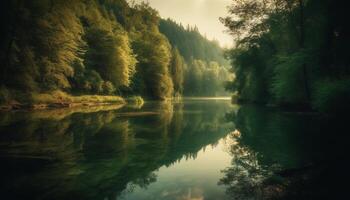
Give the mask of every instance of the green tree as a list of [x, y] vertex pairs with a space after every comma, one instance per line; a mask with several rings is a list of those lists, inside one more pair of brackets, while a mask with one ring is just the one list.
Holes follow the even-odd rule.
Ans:
[[172, 78], [174, 85], [174, 92], [180, 95], [183, 93], [184, 75], [184, 71], [186, 67], [186, 66], [185, 62], [183, 58], [180, 54], [177, 48], [175, 46], [172, 51], [172, 57], [170, 69]]
[[[221, 19], [236, 40], [236, 48], [230, 51], [233, 66], [231, 70], [235, 72], [236, 79], [227, 85], [228, 89], [238, 92], [240, 100], [245, 101], [265, 103], [273, 103], [284, 106], [308, 108], [312, 105], [314, 109], [330, 112], [330, 110], [340, 110], [336, 104], [340, 105], [344, 96], [348, 78], [348, 73], [343, 66], [347, 66], [350, 62], [341, 56], [335, 59], [334, 55], [341, 55], [349, 46], [345, 47], [348, 41], [345, 36], [349, 26], [344, 23], [347, 13], [343, 7], [345, 3], [341, 0], [332, 1], [326, 0], [317, 1], [313, 0], [295, 0], [261, 1], [246, 0], [242, 1], [234, 1], [229, 10], [230, 16]], [[338, 41], [342, 41], [342, 45], [339, 45]], [[331, 83], [331, 87], [326, 86]]]
[[110, 81], [117, 89], [124, 86], [127, 87], [130, 85], [130, 81], [135, 71], [136, 60], [130, 47], [127, 35], [122, 32], [108, 32], [108, 31], [95, 28], [92, 28], [87, 31], [86, 35], [86, 39], [88, 47], [86, 55], [85, 65], [89, 68], [93, 69], [100, 73], [101, 77], [105, 80]]
[[140, 78], [138, 86], [141, 84], [144, 89], [141, 93], [152, 98], [164, 100], [173, 96], [174, 88], [169, 68], [170, 68], [171, 56], [171, 47], [166, 37], [159, 32], [158, 27], [159, 18], [158, 13], [147, 4], [140, 4], [134, 8], [135, 27], [137, 27], [136, 31], [132, 33], [134, 42], [133, 43], [133, 48], [138, 59], [137, 69], [138, 73], [137, 77]]

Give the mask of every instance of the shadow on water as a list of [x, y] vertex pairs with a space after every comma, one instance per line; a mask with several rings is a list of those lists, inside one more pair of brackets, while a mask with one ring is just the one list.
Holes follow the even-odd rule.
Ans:
[[229, 135], [232, 139], [230, 150], [232, 157], [232, 165], [223, 171], [224, 176], [218, 183], [227, 187], [226, 191], [231, 199], [299, 199], [338, 199], [346, 195], [346, 185], [341, 180], [347, 180], [348, 174], [348, 160], [346, 154], [348, 139], [346, 131], [347, 118], [338, 116], [334, 118], [312, 114], [290, 113], [282, 112], [271, 109], [252, 106], [242, 106], [239, 110], [227, 114], [227, 120], [235, 122], [237, 131]]
[[217, 144], [218, 140], [226, 136], [232, 128], [232, 123], [227, 123], [224, 117], [228, 104], [216, 103], [157, 103], [148, 103], [140, 110], [133, 108], [124, 108], [117, 110], [98, 111], [87, 113], [78, 113], [60, 114], [57, 118], [54, 113], [7, 113], [0, 116], [0, 147], [1, 173], [0, 188], [1, 197], [7, 199], [115, 199], [122, 194], [132, 192], [132, 188], [137, 187], [145, 188], [150, 184], [157, 181], [157, 175], [153, 172], [163, 166], [170, 166], [184, 158], [195, 158], [198, 152], [206, 146]]
[[[348, 180], [347, 147], [346, 117], [331, 118], [314, 114], [288, 113], [266, 108], [251, 106], [230, 106], [229, 101], [201, 100], [190, 100], [183, 103], [162, 103], [152, 102], [145, 104], [143, 108], [97, 109], [83, 112], [57, 111], [22, 113], [3, 113], [0, 117], [0, 195], [4, 199], [140, 199], [189, 199], [189, 197], [200, 199], [263, 199], [338, 199], [346, 192], [345, 185], [339, 180]], [[208, 145], [216, 150], [203, 152]], [[214, 159], [222, 159], [217, 165]], [[209, 181], [204, 184], [197, 181]]]

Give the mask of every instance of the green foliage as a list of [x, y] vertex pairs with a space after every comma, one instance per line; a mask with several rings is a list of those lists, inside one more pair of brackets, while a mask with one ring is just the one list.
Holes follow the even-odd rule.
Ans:
[[[192, 57], [205, 63], [213, 61], [224, 65], [225, 61], [222, 54], [222, 50], [217, 42], [209, 41], [195, 28], [182, 29], [181, 26], [170, 20], [161, 20], [157, 11], [145, 3], [129, 5], [126, 0], [92, 0], [84, 1], [52, 0], [32, 1], [18, 0], [14, 1], [4, 0], [1, 4], [1, 34], [2, 38], [0, 45], [2, 66], [1, 71], [0, 84], [9, 91], [16, 90], [21, 91], [25, 94], [36, 93], [50, 93], [56, 90], [74, 94], [142, 95], [149, 98], [162, 100], [182, 95], [186, 89], [193, 85], [185, 85], [185, 75], [189, 80], [191, 77], [185, 73], [192, 71], [187, 69], [187, 63], [191, 63]], [[194, 83], [199, 87], [206, 88], [204, 80], [213, 81], [220, 69], [206, 70], [202, 67], [203, 78]], [[204, 93], [213, 94], [220, 86], [215, 82], [206, 90], [200, 90]], [[174, 34], [165, 34], [174, 29]], [[181, 35], [181, 37], [172, 37], [176, 35]], [[190, 73], [196, 76], [196, 72]]]
[[313, 98], [313, 107], [318, 110], [327, 113], [346, 113], [350, 108], [349, 102], [350, 100], [350, 78], [336, 80], [330, 81], [332, 80], [326, 80], [320, 81], [315, 84], [315, 90]]
[[307, 96], [305, 96], [304, 84], [303, 79], [303, 63], [305, 62], [307, 54], [304, 52], [296, 52], [298, 53], [291, 54], [287, 56], [279, 56], [277, 59], [274, 71], [275, 76], [271, 83], [271, 93], [275, 98], [276, 101], [281, 104], [301, 104], [307, 101]]
[[138, 56], [139, 62], [137, 66], [137, 70], [139, 74], [139, 78], [143, 80], [145, 90], [141, 93], [152, 98], [165, 100], [164, 99], [172, 97], [173, 93], [173, 84], [169, 70], [169, 67], [171, 59], [171, 49], [170, 45], [164, 36], [158, 33], [154, 33], [148, 32], [137, 38], [137, 39], [134, 43], [135, 52]]
[[225, 67], [221, 66], [216, 62], [212, 62], [208, 63], [204, 61], [200, 60], [192, 60], [191, 64], [187, 68], [185, 80], [185, 89], [184, 93], [188, 96], [215, 96], [226, 95], [224, 88], [224, 83], [232, 79], [232, 77], [229, 72]]
[[174, 89], [175, 93], [182, 94], [183, 92], [184, 75], [184, 71], [186, 68], [186, 64], [183, 58], [180, 54], [177, 48], [175, 46], [172, 51], [172, 58], [170, 68], [172, 78], [174, 85]]
[[186, 85], [190, 87], [186, 87], [185, 94], [189, 95], [197, 95], [201, 93], [203, 84], [201, 84], [203, 79], [203, 71], [204, 71], [206, 67], [204, 62], [200, 60], [193, 60], [191, 63], [191, 64], [188, 69], [185, 86]]
[[112, 83], [108, 81], [106, 82], [104, 82], [103, 87], [102, 85], [104, 93], [107, 94], [113, 94], [116, 90], [116, 89]]
[[177, 47], [181, 55], [185, 58], [186, 62], [191, 62], [192, 58], [203, 60], [207, 62], [214, 61], [218, 62], [221, 65], [228, 65], [227, 61], [223, 55], [223, 49], [219, 45], [218, 41], [210, 41], [205, 37], [200, 34], [198, 28], [189, 26], [185, 29], [181, 24], [177, 24], [174, 20], [168, 19], [166, 20], [161, 20], [159, 26], [160, 31], [168, 38], [171, 45]]
[[235, 74], [234, 81], [225, 85], [227, 89], [236, 92], [240, 101], [268, 104], [276, 104], [282, 106], [301, 107], [331, 113], [339, 110], [341, 104], [346, 107], [342, 99], [347, 99], [346, 90], [350, 85], [346, 79], [349, 75], [349, 59], [345, 58], [344, 53], [348, 51], [350, 41], [346, 36], [349, 32], [349, 26], [344, 20], [349, 14], [345, 7], [345, 1], [341, 0], [332, 1], [328, 0], [315, 1], [294, 0], [288, 1], [281, 0], [273, 1], [258, 1], [245, 0], [238, 2], [234, 2], [229, 10], [231, 16], [221, 19], [235, 37], [236, 43], [236, 48], [228, 52], [232, 61], [232, 70]]
[[239, 96], [239, 101], [248, 102], [261, 103], [267, 101], [268, 95], [267, 85], [272, 73], [268, 66], [268, 63], [264, 59], [267, 55], [268, 51], [261, 51], [259, 47], [245, 48], [237, 48], [237, 49], [230, 52], [233, 59], [233, 66], [235, 66], [232, 70], [235, 74], [235, 78], [233, 82], [229, 83], [226, 83], [226, 88], [235, 92], [237, 91], [237, 95]]
[[136, 60], [129, 45], [128, 38], [125, 33], [113, 33], [99, 29], [92, 28], [87, 30], [86, 37], [88, 48], [86, 55], [86, 62], [85, 64], [89, 69], [93, 69], [99, 72], [99, 73], [103, 79], [112, 82], [114, 86], [118, 88], [123, 86], [128, 87], [130, 84], [130, 79], [135, 72], [135, 68]]
[[[175, 93], [180, 94], [182, 93], [187, 96], [210, 96], [227, 95], [223, 88], [224, 88], [224, 82], [231, 80], [232, 78], [227, 69], [228, 62], [224, 57], [224, 51], [219, 45], [217, 41], [210, 41], [201, 35], [197, 27], [191, 27], [189, 26], [186, 28], [170, 19], [162, 20], [160, 22], [159, 28], [162, 33], [167, 36], [171, 45], [176, 48], [173, 52], [173, 56], [171, 69], [174, 85]], [[183, 89], [179, 87], [181, 82], [184, 82]], [[182, 73], [184, 77], [180, 77]]]
[[41, 103], [47, 104], [58, 103], [116, 103], [123, 104], [125, 103], [124, 99], [118, 96], [108, 96], [94, 95], [90, 95], [72, 96], [64, 92], [59, 90], [56, 90], [49, 93], [43, 93], [37, 94], [39, 93], [34, 93], [31, 95], [31, 99], [32, 103], [40, 104]]
[[141, 107], [142, 107], [142, 106], [144, 103], [144, 101], [142, 97], [140, 96], [133, 96], [127, 99], [128, 103], [132, 104], [132, 106]]

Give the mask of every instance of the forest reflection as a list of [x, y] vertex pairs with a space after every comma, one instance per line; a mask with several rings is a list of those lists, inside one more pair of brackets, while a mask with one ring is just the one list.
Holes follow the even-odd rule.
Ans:
[[53, 110], [38, 112], [3, 113], [0, 117], [0, 143], [1, 175], [0, 188], [1, 197], [15, 199], [134, 199], [140, 197], [144, 199], [186, 199], [189, 194], [192, 198], [219, 199], [315, 199], [327, 195], [332, 191], [330, 185], [341, 188], [336, 180], [346, 173], [345, 157], [345, 145], [339, 141], [346, 141], [340, 132], [336, 137], [329, 137], [329, 133], [334, 131], [334, 127], [344, 127], [345, 122], [332, 120], [326, 117], [313, 114], [288, 113], [272, 109], [253, 106], [235, 106], [224, 100], [192, 100], [181, 102], [148, 102], [141, 108], [130, 107], [116, 108], [105, 107], [88, 110]]
[[329, 133], [333, 132], [335, 127], [344, 127], [344, 121], [314, 114], [296, 113], [283, 112], [272, 108], [266, 108], [246, 105], [226, 115], [227, 120], [234, 122], [237, 130], [228, 135], [231, 139], [229, 151], [232, 157], [231, 166], [223, 170], [224, 177], [218, 183], [225, 186], [230, 199], [244, 200], [259, 199], [276, 199], [280, 200], [293, 199], [331, 199], [342, 196], [345, 190], [344, 185], [337, 181], [347, 174], [346, 167], [347, 160], [345, 154], [345, 148], [346, 134], [340, 133], [335, 137], [330, 137]]
[[38, 199], [114, 199], [123, 193], [132, 192], [132, 188], [139, 187], [144, 188], [157, 180], [157, 175], [153, 172], [162, 166], [170, 166], [184, 158], [194, 159], [199, 151], [209, 145], [215, 146], [219, 140], [227, 135], [232, 129], [233, 124], [225, 120], [224, 116], [230, 101], [214, 103], [186, 103], [188, 104], [167, 102], [159, 103], [148, 103], [141, 109], [127, 107], [116, 110], [111, 108], [96, 110], [90, 112], [50, 111], [23, 113], [7, 113], [0, 116], [0, 157], [4, 164], [1, 167], [1, 193], [3, 197]]

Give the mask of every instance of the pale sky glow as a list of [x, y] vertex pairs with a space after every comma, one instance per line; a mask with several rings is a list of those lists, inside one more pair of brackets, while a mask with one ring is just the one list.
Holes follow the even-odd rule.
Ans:
[[201, 33], [206, 35], [208, 39], [214, 39], [218, 40], [223, 47], [230, 47], [233, 43], [233, 39], [226, 33], [224, 33], [225, 27], [219, 22], [219, 17], [223, 17], [227, 15], [227, 7], [233, 0], [135, 0], [136, 3], [144, 1], [149, 2], [152, 7], [159, 11], [161, 18], [170, 18], [176, 21], [182, 23], [185, 27], [188, 23], [193, 26], [196, 25]]

